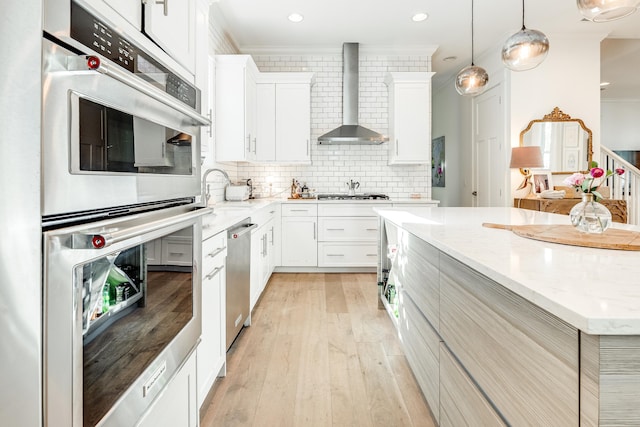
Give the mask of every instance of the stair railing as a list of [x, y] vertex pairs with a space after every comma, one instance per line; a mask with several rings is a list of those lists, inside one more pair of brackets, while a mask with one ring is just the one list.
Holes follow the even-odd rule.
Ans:
[[610, 188], [610, 198], [625, 200], [627, 205], [627, 221], [629, 224], [640, 225], [640, 170], [608, 148], [601, 146], [600, 151], [600, 167], [606, 170], [613, 170], [621, 168], [626, 172], [622, 175], [615, 174], [607, 179], [605, 185]]

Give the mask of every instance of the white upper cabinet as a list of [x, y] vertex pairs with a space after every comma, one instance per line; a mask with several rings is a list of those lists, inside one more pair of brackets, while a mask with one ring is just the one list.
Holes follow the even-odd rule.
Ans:
[[270, 162], [276, 160], [276, 85], [273, 83], [258, 83], [256, 93], [256, 110], [257, 114], [256, 129], [257, 135], [256, 160], [262, 162]]
[[215, 145], [216, 161], [255, 161], [257, 151], [256, 120], [256, 79], [259, 71], [250, 55], [216, 55], [215, 110]]
[[269, 162], [273, 161], [283, 163], [310, 163], [311, 89], [313, 73], [301, 72], [303, 73], [261, 73], [257, 86], [257, 150], [256, 161]]
[[193, 74], [195, 74], [196, 43], [195, 39], [196, 17], [196, 0], [165, 0], [161, 1], [151, 0], [143, 0], [144, 6], [144, 32], [159, 46], [180, 64]]
[[431, 78], [434, 73], [428, 72], [394, 72], [387, 75], [384, 82], [388, 85], [389, 97], [389, 164], [429, 164], [431, 160]]
[[142, 31], [142, 3], [137, 1], [125, 0], [101, 0], [119, 14], [139, 31]]

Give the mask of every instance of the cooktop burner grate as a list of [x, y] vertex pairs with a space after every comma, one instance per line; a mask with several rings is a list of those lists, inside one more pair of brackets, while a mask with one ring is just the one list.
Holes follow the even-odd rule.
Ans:
[[359, 193], [351, 195], [344, 193], [328, 193], [322, 194], [322, 193], [317, 195], [317, 200], [387, 200], [390, 198], [388, 196], [383, 194], [367, 193]]

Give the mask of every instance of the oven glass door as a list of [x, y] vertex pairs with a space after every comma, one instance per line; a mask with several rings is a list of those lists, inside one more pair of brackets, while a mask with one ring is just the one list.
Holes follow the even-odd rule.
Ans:
[[149, 366], [194, 316], [192, 250], [193, 233], [190, 227], [155, 240], [113, 253], [76, 267], [74, 275], [79, 287], [82, 282], [83, 310], [83, 426], [94, 426], [113, 407], [117, 400]]
[[45, 425], [74, 427], [99, 425], [103, 427], [134, 425], [145, 412], [196, 346], [201, 331], [200, 320], [201, 281], [197, 273], [200, 256], [201, 227], [199, 217], [211, 211], [187, 205], [97, 222], [77, 225], [44, 232], [45, 378]]
[[71, 94], [72, 128], [78, 128], [78, 141], [72, 139], [72, 155], [71, 170], [76, 173], [103, 172], [137, 174], [191, 175], [193, 171], [192, 162], [194, 137], [189, 134], [135, 115], [129, 112], [107, 106], [83, 97], [75, 92]]

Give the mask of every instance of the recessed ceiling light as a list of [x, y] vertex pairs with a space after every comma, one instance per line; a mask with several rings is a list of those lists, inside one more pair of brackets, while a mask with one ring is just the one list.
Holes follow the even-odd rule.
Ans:
[[428, 20], [428, 14], [424, 12], [419, 12], [421, 13], [416, 13], [412, 18], [413, 21], [416, 22], [421, 22], [426, 20], [427, 18]]
[[303, 21], [304, 17], [300, 14], [296, 13], [293, 13], [288, 16], [288, 20], [295, 23], [299, 23], [299, 22]]
[[612, 83], [605, 81], [604, 81], [600, 83], [600, 87], [604, 87], [609, 85]]
[[455, 56], [450, 56], [443, 58], [443, 61], [446, 62], [451, 62], [456, 60], [458, 58]]

